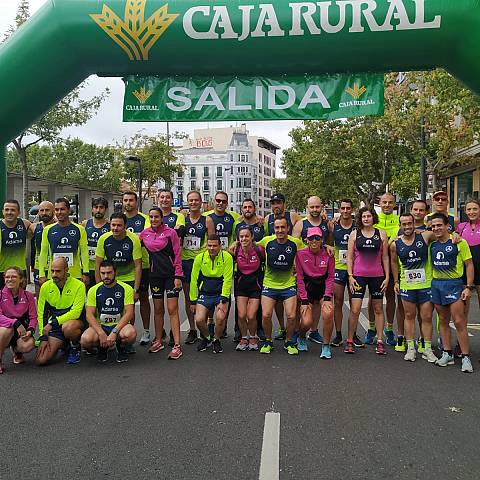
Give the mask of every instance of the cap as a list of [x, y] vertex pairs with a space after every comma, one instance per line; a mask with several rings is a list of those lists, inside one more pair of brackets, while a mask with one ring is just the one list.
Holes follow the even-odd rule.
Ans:
[[442, 190], [443, 191], [437, 191], [433, 193], [432, 198], [434, 198], [439, 195], [443, 194], [447, 196], [447, 192]]
[[322, 230], [318, 227], [311, 227], [307, 229], [307, 238], [308, 238], [315, 235], [319, 235], [319, 236], [323, 237]]
[[270, 201], [270, 202], [275, 201], [281, 201], [285, 202], [285, 196], [281, 193], [275, 193], [271, 196]]

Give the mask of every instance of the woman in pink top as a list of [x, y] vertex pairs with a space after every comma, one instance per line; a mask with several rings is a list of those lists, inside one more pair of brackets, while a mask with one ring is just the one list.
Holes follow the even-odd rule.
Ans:
[[235, 263], [234, 290], [238, 315], [238, 325], [242, 337], [236, 348], [237, 351], [254, 350], [258, 350], [257, 324], [257, 312], [259, 308], [262, 288], [265, 254], [264, 248], [253, 243], [253, 232], [249, 226], [241, 227], [238, 233], [239, 242], [231, 253], [233, 254]]
[[[472, 199], [465, 204], [465, 212], [468, 218], [467, 222], [460, 223], [457, 227], [456, 231], [461, 237], [467, 241], [471, 251], [474, 268], [474, 282], [477, 291], [479, 304], [480, 306], [480, 203], [478, 200]], [[469, 299], [467, 302], [467, 314], [468, 316], [469, 303]], [[466, 278], [464, 282], [466, 285]]]
[[377, 336], [376, 354], [385, 355], [386, 353], [382, 338], [384, 326], [383, 295], [387, 287], [390, 276], [390, 270], [387, 237], [385, 231], [374, 228], [374, 224], [378, 223], [378, 216], [373, 208], [361, 207], [358, 212], [356, 218], [357, 228], [350, 234], [347, 253], [347, 269], [349, 277], [349, 285], [351, 293], [351, 304], [348, 328], [348, 339], [344, 348], [344, 353], [354, 353], [353, 336], [356, 330], [364, 296], [368, 287], [375, 316], [375, 321]]
[[22, 288], [25, 279], [22, 270], [17, 267], [10, 267], [5, 272], [4, 276], [5, 282], [5, 286], [0, 292], [0, 375], [4, 372], [5, 368], [2, 361], [3, 354], [6, 348], [10, 345], [13, 357], [13, 361], [16, 365], [25, 362], [23, 354], [31, 351], [34, 347], [34, 335], [37, 325], [37, 314], [34, 296]]
[[301, 303], [300, 309], [301, 319], [299, 327], [298, 351], [307, 351], [306, 333], [312, 326], [314, 318], [319, 318], [321, 312], [323, 320], [323, 337], [324, 341], [320, 358], [331, 359], [330, 340], [333, 328], [333, 305], [332, 301], [335, 270], [335, 259], [329, 255], [323, 244], [323, 237], [322, 230], [318, 227], [311, 227], [307, 229], [306, 240], [308, 248], [300, 250], [296, 253], [295, 261], [297, 285], [297, 294]]

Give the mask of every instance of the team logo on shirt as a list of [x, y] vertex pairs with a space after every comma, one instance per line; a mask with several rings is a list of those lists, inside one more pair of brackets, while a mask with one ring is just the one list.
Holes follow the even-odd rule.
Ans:
[[16, 239], [18, 236], [16, 232], [13, 231], [9, 233], [8, 237], [11, 239]]
[[349, 235], [351, 234], [345, 234], [344, 233], [343, 240], [348, 241], [349, 239]]
[[157, 292], [161, 289], [158, 287], [154, 287], [151, 289], [155, 292]]
[[129, 244], [124, 244], [122, 248], [127, 251], [127, 249], [128, 251], [130, 247]]
[[217, 223], [216, 229], [217, 231], [224, 230], [225, 226], [224, 228], [224, 225], [219, 223], [218, 225]]
[[110, 297], [105, 300], [105, 304], [106, 306], [110, 306], [114, 305], [115, 302], [113, 298]]
[[451, 252], [453, 251], [453, 247], [451, 246], [446, 246], [445, 249], [445, 251], [450, 253]]
[[24, 226], [22, 224], [18, 224], [17, 229], [18, 231], [22, 231], [24, 230]]
[[418, 241], [417, 240], [416, 245], [418, 248], [424, 247], [422, 246], [424, 245], [423, 242], [419, 241]]
[[171, 222], [175, 221], [175, 217], [174, 216], [170, 216], [169, 219], [170, 223]]
[[203, 229], [203, 224], [201, 223], [199, 223], [197, 228], [199, 229]]
[[379, 238], [379, 236], [378, 235], [374, 235], [373, 238], [374, 240], [378, 240]]
[[228, 223], [229, 221], [230, 223], [230, 219], [227, 215], [227, 217], [225, 217], [224, 221]]
[[121, 292], [115, 292], [115, 297], [117, 298], [121, 298]]
[[409, 254], [408, 254], [410, 258], [416, 257], [417, 254], [416, 253], [414, 250], [409, 251]]
[[292, 251], [292, 247], [288, 246], [287, 246], [285, 250], [286, 253], [292, 253], [293, 249]]
[[128, 231], [132, 233], [134, 233], [134, 231], [133, 227], [128, 227], [127, 230]]
[[116, 253], [115, 251], [115, 257], [119, 258], [122, 257], [123, 257], [123, 253], [121, 251], [117, 251]]
[[443, 260], [445, 256], [443, 252], [437, 252], [436, 257], [437, 260]]
[[259, 231], [261, 230], [260, 227], [256, 226], [258, 227], [254, 227], [254, 229], [253, 229], [255, 233], [261, 232]]
[[76, 234], [76, 230], [73, 230], [73, 229], [69, 231], [69, 235], [71, 236], [75, 236]]
[[68, 244], [69, 242], [68, 238], [64, 237], [62, 237], [60, 241], [61, 244]]
[[195, 228], [190, 228], [188, 232], [190, 234], [195, 234]]
[[371, 245], [372, 244], [372, 240], [371, 239], [367, 239], [365, 243], [367, 245]]
[[142, 224], [141, 220], [136, 220], [135, 223], [136, 226], [140, 226]]
[[98, 236], [98, 232], [92, 232], [91, 237], [92, 239], [96, 239]]
[[279, 263], [280, 261], [284, 261], [286, 260], [286, 256], [282, 254], [281, 253], [278, 257], [278, 259]]

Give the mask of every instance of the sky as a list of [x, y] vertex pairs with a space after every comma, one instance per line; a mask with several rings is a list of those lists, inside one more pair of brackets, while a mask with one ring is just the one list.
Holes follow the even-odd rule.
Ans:
[[[111, 90], [109, 97], [101, 106], [96, 116], [83, 126], [66, 129], [62, 136], [80, 137], [83, 141], [102, 145], [115, 143], [140, 131], [145, 134], [166, 133], [166, 123], [122, 123], [122, 112], [124, 88], [123, 83], [119, 78], [101, 78], [93, 76], [88, 79], [88, 85], [84, 90], [86, 97], [98, 94], [107, 87]], [[272, 121], [270, 122], [247, 122], [247, 128], [251, 135], [262, 136], [274, 142], [283, 149], [290, 146], [291, 140], [288, 134], [291, 129], [302, 123], [297, 121]], [[0, 0], [0, 38], [3, 38], [3, 34], [14, 21], [18, 0]], [[193, 136], [194, 128], [223, 127], [236, 124], [233, 122], [213, 122], [205, 123], [179, 122], [175, 123], [170, 122], [170, 132], [180, 132]], [[31, 14], [40, 8], [47, 0], [30, 0]]]

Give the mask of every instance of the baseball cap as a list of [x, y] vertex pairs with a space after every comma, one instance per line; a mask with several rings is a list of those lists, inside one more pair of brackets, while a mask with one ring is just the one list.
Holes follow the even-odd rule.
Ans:
[[306, 237], [309, 238], [309, 237], [317, 235], [323, 237], [322, 230], [318, 227], [311, 227], [307, 229], [307, 233]]
[[444, 195], [448, 197], [447, 192], [442, 190], [443, 191], [437, 191], [433, 193], [432, 198], [434, 198], [440, 195]]
[[285, 202], [285, 196], [283, 194], [279, 193], [275, 193], [271, 196], [270, 201], [270, 202], [275, 201], [281, 201]]

